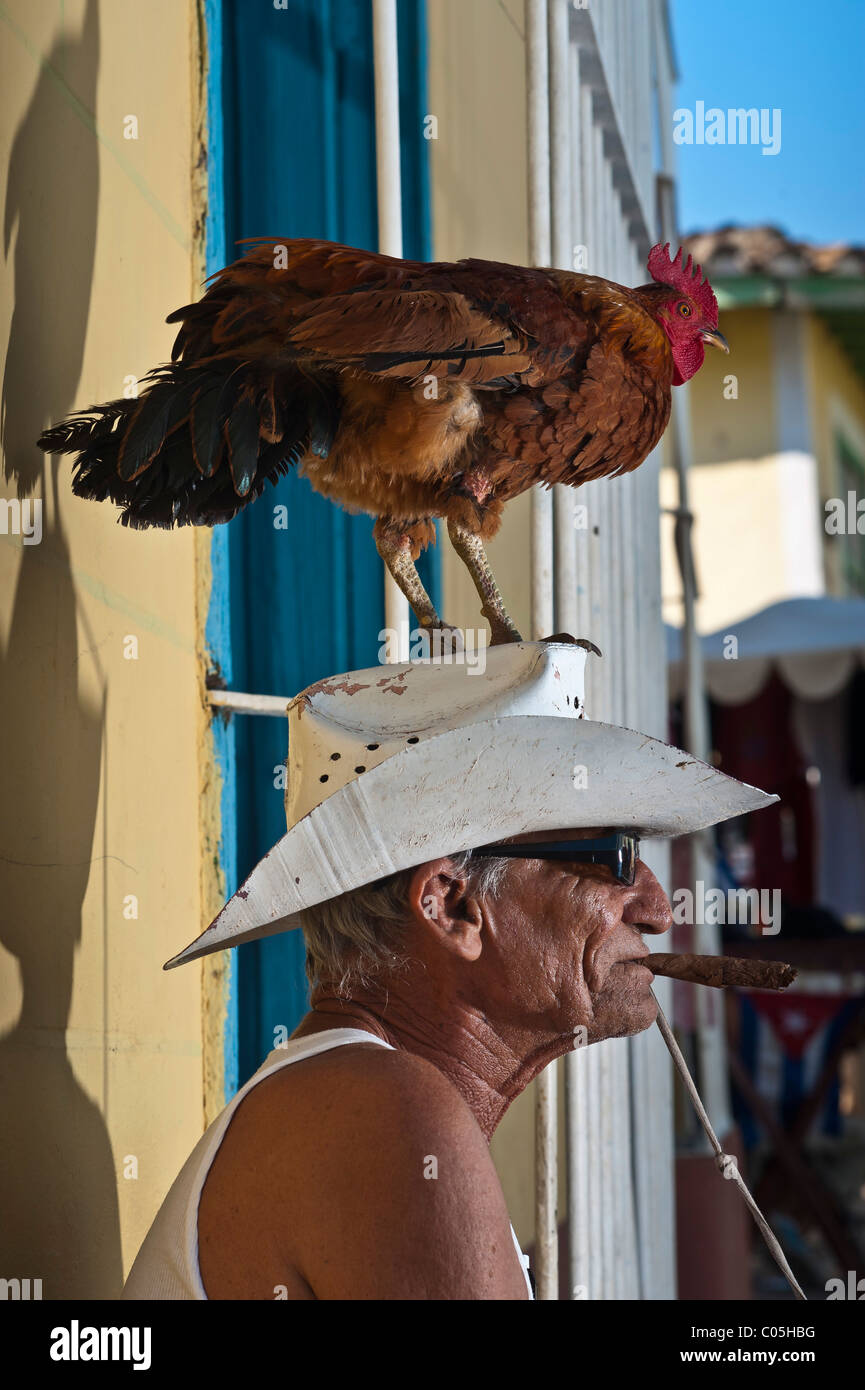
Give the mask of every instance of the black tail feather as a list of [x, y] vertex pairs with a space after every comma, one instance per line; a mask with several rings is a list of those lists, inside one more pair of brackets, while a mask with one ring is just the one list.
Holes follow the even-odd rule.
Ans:
[[200, 473], [206, 477], [211, 476], [219, 465], [222, 447], [217, 412], [219, 397], [219, 390], [215, 386], [199, 396], [192, 407], [190, 427], [192, 451], [195, 463]]
[[236, 493], [244, 498], [250, 490], [257, 466], [259, 447], [259, 420], [257, 408], [249, 396], [243, 396], [228, 416], [225, 427], [230, 472]]
[[75, 454], [72, 490], [77, 496], [101, 501], [110, 500], [122, 508], [121, 523], [135, 529], [225, 523], [261, 494], [267, 482], [276, 483], [307, 451], [313, 431], [319, 448], [330, 446], [338, 426], [338, 398], [333, 387], [322, 388], [312, 376], [293, 367], [280, 371], [235, 359], [212, 364], [173, 364], [150, 372], [140, 399], [118, 400], [89, 408], [45, 430], [38, 443], [45, 452]]
[[175, 371], [168, 377], [160, 375], [140, 400], [139, 406], [121, 443], [118, 455], [118, 471], [123, 481], [132, 481], [145, 471], [163, 447], [168, 434], [188, 416], [192, 400], [200, 385], [200, 379], [195, 375], [187, 372], [185, 380], [180, 372]]
[[129, 417], [137, 405], [137, 401], [123, 398], [99, 405], [92, 406], [71, 416], [43, 432], [38, 441], [38, 445], [44, 451], [51, 454], [70, 453], [84, 449], [96, 439], [104, 438], [111, 434], [118, 422]]

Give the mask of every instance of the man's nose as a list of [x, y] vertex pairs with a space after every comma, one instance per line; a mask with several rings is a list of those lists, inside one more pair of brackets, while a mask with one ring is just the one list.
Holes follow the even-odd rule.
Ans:
[[668, 899], [656, 877], [643, 860], [639, 860], [637, 866], [636, 874], [631, 896], [621, 917], [624, 923], [635, 926], [640, 931], [655, 934], [661, 934], [669, 930], [672, 924], [672, 911]]

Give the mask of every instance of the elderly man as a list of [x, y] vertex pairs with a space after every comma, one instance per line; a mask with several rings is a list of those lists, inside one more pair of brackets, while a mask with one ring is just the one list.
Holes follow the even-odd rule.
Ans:
[[644, 935], [667, 931], [672, 915], [662, 888], [639, 854], [639, 833], [676, 834], [772, 800], [650, 738], [583, 719], [583, 650], [522, 643], [492, 653], [483, 684], [427, 666], [350, 673], [306, 690], [290, 707], [288, 831], [209, 928], [171, 966], [225, 945], [300, 925], [305, 935], [312, 1006], [289, 1041], [276, 1049], [203, 1137], [168, 1194], [133, 1268], [124, 1297], [182, 1299], [527, 1299], [532, 1292], [487, 1145], [507, 1106], [551, 1060], [586, 1042], [640, 1032], [656, 1018]]

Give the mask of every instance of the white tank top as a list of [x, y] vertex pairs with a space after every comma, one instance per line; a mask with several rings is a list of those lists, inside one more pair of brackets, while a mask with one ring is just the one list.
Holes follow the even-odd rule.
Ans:
[[[271, 1052], [264, 1062], [204, 1133], [178, 1175], [156, 1216], [134, 1262], [122, 1294], [124, 1300], [207, 1300], [199, 1268], [198, 1227], [198, 1209], [205, 1181], [237, 1106], [260, 1081], [282, 1067], [341, 1045], [363, 1042], [391, 1046], [364, 1029], [338, 1028], [292, 1040]], [[511, 1234], [524, 1273], [529, 1299], [534, 1298], [528, 1273], [529, 1259], [524, 1256], [511, 1225]]]

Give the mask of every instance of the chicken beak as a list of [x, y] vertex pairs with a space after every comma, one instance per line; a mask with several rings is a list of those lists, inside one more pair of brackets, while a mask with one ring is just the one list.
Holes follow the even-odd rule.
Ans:
[[701, 332], [701, 337], [703, 341], [716, 347], [729, 354], [730, 349], [726, 339], [718, 330], [710, 330], [706, 329]]

